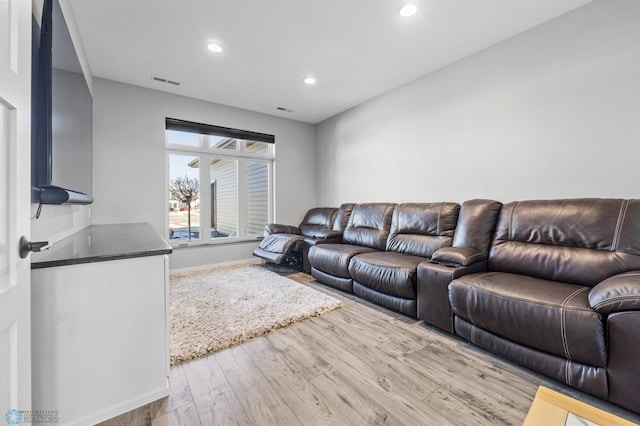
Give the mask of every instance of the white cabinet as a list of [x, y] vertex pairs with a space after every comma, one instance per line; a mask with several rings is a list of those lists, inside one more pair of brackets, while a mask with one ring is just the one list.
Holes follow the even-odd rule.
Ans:
[[158, 255], [32, 269], [32, 410], [57, 411], [60, 425], [90, 425], [113, 417], [168, 395], [169, 391], [168, 380], [169, 359], [168, 338], [168, 256]]

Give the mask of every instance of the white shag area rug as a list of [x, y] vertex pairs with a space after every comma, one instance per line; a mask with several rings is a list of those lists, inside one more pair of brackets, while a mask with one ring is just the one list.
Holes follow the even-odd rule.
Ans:
[[173, 365], [211, 353], [310, 317], [320, 315], [340, 307], [343, 302], [256, 265], [231, 266], [195, 272], [170, 275], [170, 360]]

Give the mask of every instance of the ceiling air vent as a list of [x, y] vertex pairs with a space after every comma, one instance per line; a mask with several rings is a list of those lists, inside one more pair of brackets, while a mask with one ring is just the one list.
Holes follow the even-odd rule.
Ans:
[[151, 76], [152, 80], [164, 83], [173, 85], [178, 86], [182, 83], [175, 81], [174, 81], [159, 77], [155, 76]]

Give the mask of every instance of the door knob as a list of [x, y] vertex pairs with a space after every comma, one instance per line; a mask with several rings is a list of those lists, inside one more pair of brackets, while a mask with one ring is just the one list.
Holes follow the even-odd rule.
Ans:
[[19, 247], [19, 253], [21, 258], [26, 258], [29, 252], [39, 252], [44, 249], [48, 248], [49, 242], [47, 241], [31, 242], [27, 240], [23, 235], [20, 240]]

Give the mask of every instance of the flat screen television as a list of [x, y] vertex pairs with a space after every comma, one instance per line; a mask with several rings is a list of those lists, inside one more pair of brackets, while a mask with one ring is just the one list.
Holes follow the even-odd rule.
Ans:
[[66, 21], [58, 0], [45, 0], [40, 24], [34, 17], [33, 24], [32, 86], [32, 198], [34, 203], [49, 204], [89, 204], [94, 201], [91, 195], [92, 189], [92, 111], [93, 99]]

